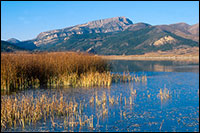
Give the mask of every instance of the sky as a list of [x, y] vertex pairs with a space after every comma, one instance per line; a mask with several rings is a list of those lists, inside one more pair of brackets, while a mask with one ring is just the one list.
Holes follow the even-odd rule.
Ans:
[[36, 38], [39, 33], [51, 30], [59, 29], [80, 24], [86, 23], [90, 21], [120, 16], [124, 16], [130, 19], [134, 23], [142, 22], [147, 23], [152, 25], [169, 24], [184, 22], [191, 25], [195, 24], [199, 22], [199, 1], [1, 1], [1, 40], [6, 40], [10, 38], [15, 38], [21, 41], [32, 39]]

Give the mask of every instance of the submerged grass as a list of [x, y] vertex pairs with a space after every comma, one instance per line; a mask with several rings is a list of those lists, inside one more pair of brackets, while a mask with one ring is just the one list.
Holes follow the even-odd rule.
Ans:
[[115, 82], [122, 82], [127, 83], [128, 82], [129, 83], [133, 81], [136, 82], [147, 82], [147, 76], [145, 75], [140, 76], [140, 77], [137, 75], [133, 75], [133, 76], [129, 74], [131, 73], [125, 73], [125, 71], [122, 75], [120, 74], [112, 74], [112, 81]]
[[20, 126], [23, 128], [27, 125], [36, 124], [36, 121], [37, 122], [41, 120], [47, 121], [45, 120], [50, 119], [53, 128], [54, 126], [54, 129], [56, 125], [58, 125], [55, 121], [55, 117], [59, 117], [59, 116], [64, 118], [64, 128], [68, 127], [81, 126], [85, 125], [89, 127], [93, 128], [93, 116], [88, 116], [83, 114], [83, 109], [87, 105], [81, 105], [81, 103], [78, 103], [74, 100], [67, 101], [63, 96], [61, 93], [57, 93], [52, 96], [52, 97], [47, 94], [44, 94], [40, 97], [35, 97], [30, 95], [26, 96], [25, 95], [19, 96], [7, 96], [3, 98], [1, 98], [1, 128], [5, 129], [8, 128]]
[[31, 86], [33, 87], [37, 87], [41, 85], [50, 85], [54, 86], [56, 85], [87, 86], [96, 86], [94, 85], [102, 86], [100, 85], [106, 86], [110, 86], [111, 82], [111, 76], [108, 72], [109, 68], [105, 60], [95, 56], [83, 53], [65, 52], [52, 52], [50, 53], [32, 53], [34, 54], [26, 53], [16, 53], [18, 54], [10, 53], [1, 53], [1, 90], [8, 90], [23, 89]]
[[[93, 129], [93, 121], [94, 117], [100, 118], [101, 116], [104, 120], [104, 117], [108, 116], [108, 106], [118, 103], [118, 98], [112, 97], [108, 94], [104, 92], [103, 95], [98, 98], [98, 94], [96, 92], [95, 99], [93, 95], [88, 102], [92, 106], [96, 104], [96, 108], [97, 112], [94, 116], [92, 115], [86, 115], [87, 103], [76, 102], [76, 100], [74, 99], [69, 100], [64, 96], [62, 91], [61, 91], [49, 96], [48, 92], [39, 96], [34, 96], [33, 94], [23, 95], [25, 94], [10, 96], [5, 96], [1, 97], [1, 127], [3, 130], [11, 128], [21, 127], [24, 128], [28, 125], [31, 126], [37, 123], [38, 121], [43, 120], [44, 122], [49, 121], [51, 122], [51, 126], [54, 128], [57, 126], [61, 126], [56, 122], [56, 118], [63, 119], [63, 127], [66, 129], [70, 127], [75, 127], [79, 126], [80, 127], [85, 126]], [[132, 99], [130, 103], [132, 105]]]
[[160, 97], [161, 101], [169, 99], [171, 97], [169, 91], [165, 86], [164, 89], [160, 89], [159, 94], [156, 96]]

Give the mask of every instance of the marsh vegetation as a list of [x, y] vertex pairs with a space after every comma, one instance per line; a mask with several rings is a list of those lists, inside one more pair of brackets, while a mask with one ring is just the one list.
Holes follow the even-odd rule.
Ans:
[[78, 53], [74, 53], [56, 52], [54, 53], [39, 53], [35, 54], [23, 53], [16, 54], [8, 53], [10, 54], [5, 53], [1, 54], [1, 90], [7, 90], [24, 89], [28, 87], [37, 87], [43, 85], [60, 85], [83, 86], [89, 86], [98, 85], [109, 86], [111, 81], [108, 67], [105, 60], [100, 59], [102, 58], [96, 57], [88, 54]]
[[[17, 54], [3, 55], [4, 66], [3, 76], [5, 84], [10, 84], [12, 92], [1, 96], [1, 131], [198, 131], [199, 129], [199, 98], [198, 73], [186, 71], [188, 72], [164, 72], [164, 68], [162, 72], [152, 71], [131, 71], [136, 67], [132, 66], [127, 67], [125, 62], [112, 63], [111, 70], [106, 61], [94, 56], [72, 53], [42, 53], [38, 54], [31, 54], [21, 55]], [[63, 67], [56, 69], [49, 66], [59, 64]], [[60, 60], [66, 58], [67, 63], [56, 60], [58, 56]], [[31, 73], [38, 72], [32, 78], [28, 78]], [[22, 87], [18, 87], [14, 89], [16, 83], [21, 83]], [[139, 62], [138, 65], [148, 67], [148, 66]], [[35, 71], [29, 67], [34, 65]], [[10, 76], [6, 72], [10, 72], [14, 76]], [[40, 77], [39, 72], [46, 76]], [[20, 60], [26, 63], [20, 65]], [[155, 64], [150, 64], [152, 70]], [[47, 74], [52, 70], [51, 76]], [[9, 67], [6, 69], [6, 61]], [[193, 67], [185, 67], [189, 69], [193, 69]], [[23, 85], [23, 83], [27, 83], [27, 86]], [[25, 59], [21, 56], [27, 56]], [[68, 70], [64, 69], [65, 65]], [[20, 78], [25, 80], [19, 81]], [[37, 82], [33, 80], [36, 78]], [[45, 56], [49, 54], [51, 56]], [[18, 64], [16, 60], [18, 58]], [[40, 64], [38, 61], [40, 58]], [[13, 79], [19, 79], [13, 81]], [[18, 92], [15, 90], [21, 90]]]

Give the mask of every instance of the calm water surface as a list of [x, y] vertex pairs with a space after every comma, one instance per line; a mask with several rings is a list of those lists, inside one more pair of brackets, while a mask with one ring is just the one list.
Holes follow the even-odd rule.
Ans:
[[[113, 83], [110, 88], [59, 88], [43, 89], [45, 88], [24, 91], [16, 93], [12, 93], [11, 95], [33, 95], [34, 97], [38, 97], [45, 93], [51, 96], [57, 92], [61, 92], [67, 100], [73, 100], [84, 105], [83, 114], [89, 116], [94, 115], [93, 124], [93, 128], [89, 128], [87, 125], [82, 127], [79, 126], [75, 127], [68, 127], [64, 128], [63, 123], [63, 117], [56, 117], [55, 121], [57, 125], [54, 129], [49, 118], [46, 122], [42, 120], [35, 124], [27, 125], [23, 130], [20, 125], [19, 127], [5, 130], [6, 131], [119, 131], [117, 132], [126, 131], [135, 131], [146, 132], [151, 131], [172, 132], [174, 131], [199, 132], [199, 63], [186, 63], [182, 62], [180, 63], [169, 61], [122, 61], [111, 61], [112, 69], [112, 73], [117, 73], [121, 74], [125, 71], [130, 73], [131, 76], [135, 75], [139, 76], [143, 75], [147, 75], [147, 82]], [[114, 98], [114, 103], [112, 104], [107, 100], [105, 107], [108, 111], [108, 115], [102, 115], [102, 107], [97, 106], [95, 102], [93, 104], [89, 103], [90, 98], [97, 96], [100, 101], [104, 92], [107, 98], [112, 97]], [[159, 96], [160, 89], [164, 89], [165, 87], [169, 90], [170, 98], [161, 100]], [[132, 95], [132, 90], [136, 90], [136, 95]], [[121, 94], [121, 100], [119, 99]]]

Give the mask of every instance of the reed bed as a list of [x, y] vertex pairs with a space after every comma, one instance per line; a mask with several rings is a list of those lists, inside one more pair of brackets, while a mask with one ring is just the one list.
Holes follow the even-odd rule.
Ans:
[[[65, 96], [62, 90], [58, 91], [53, 95], [48, 93], [36, 94], [26, 94], [22, 93], [15, 95], [9, 95], [11, 96], [6, 95], [1, 97], [1, 128], [4, 130], [11, 128], [17, 128], [19, 127], [26, 128], [27, 125], [31, 126], [36, 124], [37, 122], [42, 120], [43, 122], [51, 121], [51, 126], [55, 128], [56, 127], [63, 127], [66, 129], [73, 127], [85, 127], [92, 128], [94, 127], [93, 123], [93, 119], [96, 118], [98, 119], [108, 117], [108, 113], [109, 109], [114, 105], [126, 105], [124, 106], [130, 105], [130, 106], [134, 105], [134, 100], [137, 94], [136, 89], [130, 88], [130, 97], [122, 97], [122, 93], [118, 96], [110, 96], [110, 94], [105, 92], [101, 95], [97, 94], [97, 92], [89, 98], [88, 97], [88, 102], [76, 102], [76, 100], [71, 98], [70, 100]], [[95, 107], [97, 111], [94, 116], [91, 114], [87, 116], [87, 104], [90, 104], [90, 106]], [[57, 118], [63, 121], [63, 122], [60, 126], [57, 122]], [[125, 111], [123, 114], [124, 115]], [[97, 125], [98, 127], [98, 122]]]
[[77, 127], [77, 126], [81, 127], [85, 126], [93, 129], [93, 121], [94, 117], [100, 118], [101, 117], [103, 118], [108, 115], [108, 106], [118, 103], [118, 98], [107, 96], [109, 95], [104, 92], [102, 96], [98, 97], [98, 95], [96, 92], [96, 96], [92, 96], [89, 101], [89, 104], [93, 105], [95, 104], [98, 111], [95, 116], [91, 115], [87, 116], [85, 110], [87, 107], [87, 103], [82, 103], [78, 102], [74, 99], [68, 100], [63, 96], [63, 92], [61, 91], [49, 96], [48, 92], [40, 95], [42, 96], [36, 96], [36, 97], [32, 94], [25, 95], [23, 94], [20, 95], [6, 96], [1, 97], [1, 128], [3, 129], [20, 127], [24, 128], [28, 125], [32, 125], [37, 123], [38, 121], [42, 120], [45, 122], [50, 120], [52, 127], [61, 126], [56, 122], [55, 118], [63, 119], [63, 124], [62, 126], [66, 129], [70, 127]]
[[5, 91], [16, 90], [20, 90], [25, 89], [29, 87], [36, 88], [42, 85], [53, 86], [71, 86], [75, 87], [80, 86], [82, 87], [101, 86], [109, 87], [112, 82], [129, 82], [133, 81], [138, 82], [146, 82], [147, 80], [146, 75], [140, 77], [136, 76], [137, 75], [132, 76], [128, 73], [123, 73], [123, 75], [117, 74], [110, 74], [109, 70], [110, 68], [107, 62], [99, 57], [83, 53], [65, 52], [52, 52], [50, 53], [15, 53], [17, 54], [11, 53], [1, 53], [1, 90], [7, 90]]
[[58, 125], [55, 121], [55, 117], [58, 116], [63, 116], [64, 129], [65, 128], [69, 127], [82, 126], [87, 126], [91, 128], [93, 128], [93, 115], [89, 116], [83, 114], [83, 109], [84, 109], [86, 105], [82, 105], [81, 103], [78, 103], [74, 100], [73, 102], [72, 100], [68, 101], [64, 98], [62, 94], [57, 93], [51, 97], [47, 94], [44, 94], [40, 97], [34, 97], [29, 95], [27, 96], [23, 95], [22, 97], [18, 96], [7, 96], [3, 98], [1, 98], [1, 128], [6, 129], [4, 128], [8, 128], [20, 126], [24, 129], [26, 125], [36, 124], [35, 123], [41, 120], [47, 121], [45, 120], [50, 119], [53, 127], [58, 126]]
[[111, 82], [111, 76], [108, 72], [109, 68], [105, 60], [95, 56], [83, 53], [65, 52], [53, 52], [49, 53], [16, 53], [18, 54], [10, 53], [1, 53], [1, 90], [8, 90], [23, 89], [31, 86], [33, 87], [37, 87], [41, 85], [53, 85], [51, 86], [60, 85], [69, 85], [73, 86], [77, 85], [82, 86], [92, 86], [99, 85], [110, 86]]

